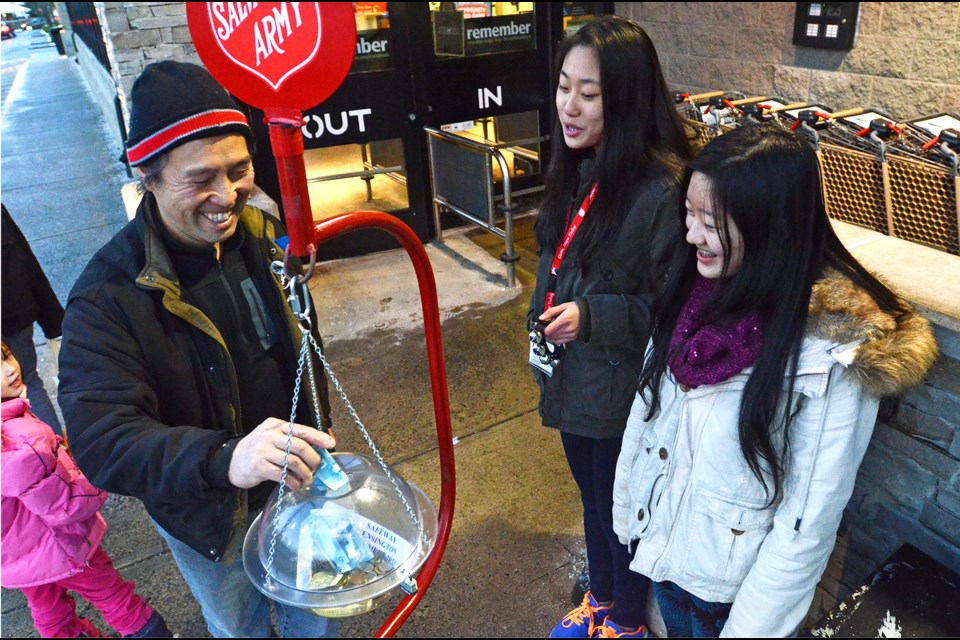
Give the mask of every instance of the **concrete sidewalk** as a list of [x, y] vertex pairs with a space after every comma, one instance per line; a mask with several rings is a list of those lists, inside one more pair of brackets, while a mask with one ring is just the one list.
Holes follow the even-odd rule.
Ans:
[[[518, 288], [505, 289], [502, 265], [493, 257], [503, 251], [501, 241], [479, 232], [447, 234], [445, 242], [428, 248], [439, 282], [445, 352], [456, 445], [458, 489], [453, 531], [441, 569], [419, 608], [401, 630], [400, 636], [544, 636], [570, 607], [570, 590], [582, 566], [581, 507], [555, 432], [538, 426], [536, 389], [526, 363], [526, 338], [523, 326], [535, 264], [530, 219], [518, 224]], [[2, 198], [26, 234], [62, 301], [90, 256], [125, 223], [119, 187], [127, 178], [102, 132], [104, 125], [71, 60], [46, 52], [34, 54], [23, 67], [3, 113]], [[399, 251], [323, 264], [311, 285], [330, 362], [387, 460], [438, 502], [439, 476], [429, 378], [415, 278], [404, 254]], [[165, 616], [171, 629], [182, 637], [207, 636], [200, 612], [138, 500], [112, 495], [103, 512], [110, 526], [103, 545], [124, 577], [135, 580], [139, 591]], [[29, 611], [20, 591], [2, 591], [2, 637], [36, 637]], [[393, 608], [389, 603], [376, 611], [342, 622], [341, 636], [365, 636], [374, 633]], [[341, 405], [334, 401], [339, 449], [367, 452]], [[107, 631], [99, 615], [81, 599], [79, 609]], [[50, 379], [49, 361], [42, 372]], [[50, 360], [43, 346], [40, 359]]]

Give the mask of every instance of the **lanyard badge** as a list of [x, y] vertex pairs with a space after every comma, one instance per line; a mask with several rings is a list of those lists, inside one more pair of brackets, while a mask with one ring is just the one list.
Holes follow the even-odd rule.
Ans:
[[553, 368], [559, 364], [564, 350], [563, 346], [550, 343], [545, 336], [546, 323], [537, 320], [531, 328], [529, 334], [530, 346], [529, 361], [532, 366], [549, 376], [553, 376]]
[[[559, 268], [569, 248], [596, 196], [598, 186], [595, 181], [576, 214], [571, 220], [563, 239], [557, 249], [551, 266], [544, 304], [544, 312], [555, 306], [557, 297], [556, 292]], [[529, 331], [530, 348], [529, 359], [530, 364], [547, 375], [552, 376], [554, 367], [558, 366], [564, 351], [563, 345], [557, 345], [548, 341], [545, 335], [545, 330], [547, 323], [537, 320], [532, 322]]]

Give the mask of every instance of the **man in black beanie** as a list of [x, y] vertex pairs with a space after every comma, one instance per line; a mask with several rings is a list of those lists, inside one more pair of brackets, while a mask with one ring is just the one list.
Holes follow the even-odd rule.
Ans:
[[[247, 528], [281, 477], [301, 335], [279, 282], [270, 269], [271, 262], [284, 259], [276, 238], [284, 234], [280, 221], [246, 203], [254, 184], [252, 129], [232, 98], [201, 66], [164, 60], [147, 66], [133, 86], [127, 156], [140, 175], [143, 196], [135, 218], [91, 259], [68, 298], [64, 322], [59, 395], [72, 452], [84, 473], [101, 489], [141, 499], [199, 603], [213, 637], [266, 637], [272, 635], [270, 603], [247, 578], [238, 554]], [[326, 381], [320, 377], [321, 423], [316, 426], [304, 392], [296, 416], [286, 484], [295, 489], [310, 483], [321, 458], [314, 448], [332, 448]], [[335, 635], [336, 625], [327, 619], [277, 603], [278, 636], [313, 637]]]

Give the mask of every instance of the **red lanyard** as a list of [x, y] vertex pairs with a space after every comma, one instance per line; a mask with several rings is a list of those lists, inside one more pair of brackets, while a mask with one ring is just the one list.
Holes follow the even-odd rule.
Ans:
[[595, 198], [598, 185], [594, 182], [589, 192], [583, 201], [576, 215], [571, 222], [562, 241], [556, 251], [551, 267], [544, 307], [544, 312], [553, 307], [556, 301], [556, 289], [558, 270], [561, 263]]

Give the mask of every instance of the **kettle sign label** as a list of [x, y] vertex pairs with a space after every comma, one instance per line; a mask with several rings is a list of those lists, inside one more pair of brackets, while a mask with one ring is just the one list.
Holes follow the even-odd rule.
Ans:
[[319, 51], [321, 22], [319, 3], [302, 2], [207, 2], [208, 15], [216, 43], [224, 54], [235, 63], [261, 78], [275, 90], [288, 78], [313, 60]]

